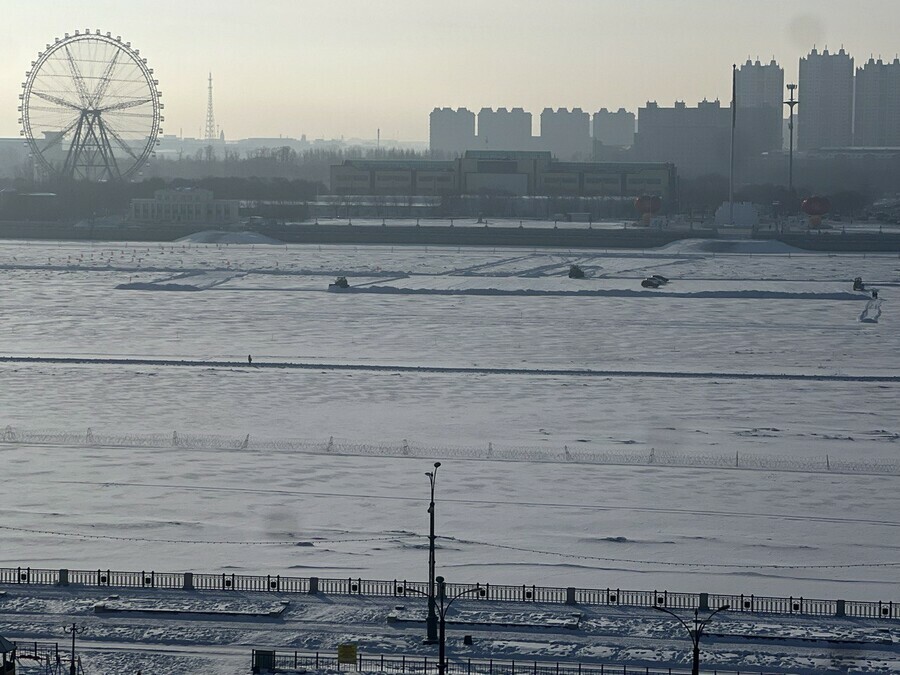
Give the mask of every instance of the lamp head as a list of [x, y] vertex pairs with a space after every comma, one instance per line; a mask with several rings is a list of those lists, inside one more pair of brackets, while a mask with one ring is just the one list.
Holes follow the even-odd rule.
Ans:
[[435, 462], [434, 465], [435, 470], [441, 466], [441, 462]]

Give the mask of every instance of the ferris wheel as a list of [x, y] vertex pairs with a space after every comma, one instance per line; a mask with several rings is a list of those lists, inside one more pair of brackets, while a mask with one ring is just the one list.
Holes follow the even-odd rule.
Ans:
[[139, 51], [117, 36], [87, 31], [57, 39], [31, 63], [20, 95], [19, 120], [37, 166], [50, 175], [90, 181], [126, 179], [136, 174], [155, 148], [163, 119], [158, 82]]

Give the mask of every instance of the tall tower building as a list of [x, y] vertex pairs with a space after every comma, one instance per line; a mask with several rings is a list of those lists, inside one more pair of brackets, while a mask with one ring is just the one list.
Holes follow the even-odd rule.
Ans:
[[571, 111], [565, 108], [561, 108], [555, 111], [551, 108], [545, 108], [541, 114], [540, 121], [541, 135], [540, 144], [543, 150], [549, 150], [555, 158], [563, 161], [580, 160], [585, 161], [590, 159], [592, 155], [592, 148], [590, 132], [590, 115], [579, 108], [575, 108]]
[[841, 48], [837, 53], [830, 54], [826, 48], [821, 54], [814, 48], [807, 57], [801, 58], [799, 66], [798, 145], [799, 150], [809, 150], [826, 147], [851, 147], [853, 140], [853, 97], [854, 93], [853, 58]]
[[519, 107], [508, 110], [503, 106], [495, 111], [489, 108], [482, 108], [478, 114], [477, 145], [479, 149], [492, 150], [529, 150], [533, 148], [532, 133], [532, 114]]
[[636, 158], [640, 161], [675, 163], [678, 173], [691, 178], [708, 174], [728, 175], [731, 128], [731, 107], [721, 107], [720, 101], [704, 101], [693, 107], [687, 107], [683, 101], [676, 102], [673, 108], [662, 108], [655, 102], [649, 102], [638, 111], [638, 127], [634, 147]]
[[749, 59], [736, 71], [736, 84], [738, 107], [774, 107], [781, 110], [783, 105], [784, 89], [784, 72], [774, 59], [767, 64], [762, 64], [758, 59], [754, 62]]
[[430, 115], [429, 121], [430, 137], [430, 150], [433, 156], [446, 156], [453, 157], [462, 154], [468, 149], [476, 148], [475, 133], [476, 115], [465, 108], [434, 108]]
[[784, 84], [784, 70], [773, 60], [768, 64], [761, 64], [759, 60], [752, 62], [748, 59], [736, 72], [735, 78], [737, 107], [736, 140], [739, 156], [745, 158], [765, 152], [780, 150], [783, 144], [782, 135]]
[[892, 62], [884, 63], [881, 59], [875, 60], [871, 57], [863, 68], [856, 69], [854, 122], [854, 145], [864, 147], [900, 147], [900, 59], [895, 58]]
[[631, 147], [634, 143], [636, 115], [621, 108], [616, 113], [603, 108], [593, 115], [593, 140], [606, 146], [615, 147]]

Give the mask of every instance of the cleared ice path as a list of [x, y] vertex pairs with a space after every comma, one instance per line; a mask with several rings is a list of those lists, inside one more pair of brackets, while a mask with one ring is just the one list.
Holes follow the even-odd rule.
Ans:
[[865, 375], [700, 371], [607, 370], [585, 369], [500, 368], [402, 365], [386, 364], [361, 364], [255, 360], [251, 363], [243, 361], [179, 359], [36, 356], [0, 356], [0, 363], [86, 365], [146, 366], [179, 367], [320, 370], [379, 372], [407, 372], [416, 373], [545, 376], [557, 376], [641, 378], [755, 380], [859, 382], [890, 383], [900, 382], [900, 375]]

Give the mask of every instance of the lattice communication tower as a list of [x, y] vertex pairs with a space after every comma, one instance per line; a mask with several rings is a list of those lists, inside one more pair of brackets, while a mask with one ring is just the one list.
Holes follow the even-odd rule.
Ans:
[[218, 139], [214, 113], [213, 106], [213, 85], [211, 72], [209, 73], [208, 88], [208, 100], [205, 138], [207, 142], [206, 151], [206, 157], [207, 161], [211, 161], [214, 157], [214, 145]]

